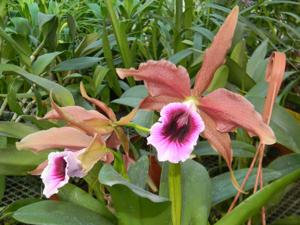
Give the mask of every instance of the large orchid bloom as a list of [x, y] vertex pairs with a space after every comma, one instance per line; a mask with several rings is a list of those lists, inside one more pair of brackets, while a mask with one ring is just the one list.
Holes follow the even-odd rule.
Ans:
[[[258, 136], [263, 144], [273, 144], [276, 140], [273, 131], [268, 125], [264, 123], [260, 114], [256, 112], [253, 105], [241, 95], [232, 92], [223, 88], [218, 89], [206, 95], [203, 95], [210, 83], [217, 68], [224, 63], [226, 54], [230, 47], [237, 22], [239, 10], [236, 6], [232, 11], [227, 18], [216, 35], [210, 48], [207, 49], [204, 55], [202, 66], [196, 76], [194, 88], [190, 89], [190, 79], [187, 70], [181, 66], [177, 66], [166, 60], [155, 61], [151, 60], [140, 65], [138, 69], [117, 69], [117, 72], [121, 79], [132, 76], [137, 80], [143, 80], [148, 91], [148, 96], [140, 103], [140, 108], [159, 111], [165, 106], [173, 102], [179, 102], [192, 101], [197, 108], [197, 112], [201, 115], [205, 125], [205, 129], [201, 135], [207, 139], [214, 149], [220, 153], [224, 158], [231, 169], [232, 156], [231, 141], [228, 132], [232, 131], [238, 127], [241, 127], [247, 130], [249, 134]], [[149, 142], [158, 148], [158, 152], [163, 151], [151, 138]], [[177, 131], [177, 139], [181, 133]], [[165, 116], [163, 111], [161, 116]]]
[[47, 165], [43, 171], [41, 177], [45, 187], [44, 188], [43, 194], [48, 198], [57, 193], [59, 189], [69, 182], [70, 177], [77, 177], [82, 178], [85, 174], [81, 166], [80, 162], [77, 158], [77, 154], [71, 151], [64, 151], [62, 152], [53, 152], [48, 155], [48, 161]]

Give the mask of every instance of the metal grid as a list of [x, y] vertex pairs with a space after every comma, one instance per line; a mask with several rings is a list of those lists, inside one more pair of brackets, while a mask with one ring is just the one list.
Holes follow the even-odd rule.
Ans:
[[[6, 179], [6, 188], [2, 202], [1, 206], [6, 206], [18, 200], [26, 198], [42, 198], [42, 185], [41, 181], [39, 177], [29, 176], [7, 176]], [[270, 224], [277, 220], [288, 216], [295, 215], [300, 215], [300, 181], [298, 181], [284, 196], [281, 201], [276, 207], [269, 210], [267, 216], [267, 224]], [[210, 173], [214, 173], [220, 169], [218, 162], [218, 157], [210, 157], [212, 156], [203, 158], [202, 162], [208, 169]]]
[[1, 204], [2, 206], [6, 206], [18, 200], [26, 198], [39, 198], [43, 195], [41, 195], [42, 185], [39, 177], [29, 176], [7, 176], [5, 182], [6, 180], [6, 186], [4, 196]]
[[[272, 223], [276, 220], [284, 218], [292, 215], [296, 215], [300, 216], [300, 181], [298, 181], [284, 196], [279, 204], [274, 208], [270, 210], [269, 211], [267, 217], [267, 224], [271, 224]], [[299, 220], [299, 225], [300, 225], [300, 221]]]

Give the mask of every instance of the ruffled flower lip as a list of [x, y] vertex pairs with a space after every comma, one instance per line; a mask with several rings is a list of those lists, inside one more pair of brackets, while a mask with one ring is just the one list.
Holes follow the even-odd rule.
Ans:
[[188, 159], [193, 149], [197, 142], [199, 135], [204, 129], [204, 124], [202, 119], [195, 109], [195, 108], [188, 104], [184, 103], [170, 103], [161, 110], [160, 117], [159, 121], [152, 126], [150, 131], [150, 135], [147, 139], [149, 144], [153, 145], [156, 149], [158, 154], [158, 161], [168, 161], [172, 163], [177, 163], [181, 161]]
[[45, 187], [43, 193], [47, 198], [51, 197], [54, 194], [58, 193], [58, 189], [62, 187], [69, 182], [70, 177], [82, 177], [85, 175], [82, 169], [79, 161], [77, 158], [77, 153], [70, 151], [64, 151], [62, 152], [53, 152], [49, 154], [48, 159], [48, 164], [42, 172], [41, 177]]

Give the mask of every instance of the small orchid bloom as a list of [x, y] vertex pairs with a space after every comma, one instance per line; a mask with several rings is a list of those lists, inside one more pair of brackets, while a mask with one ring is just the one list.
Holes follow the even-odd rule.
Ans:
[[71, 151], [65, 151], [61, 152], [53, 152], [48, 155], [48, 163], [41, 174], [41, 178], [43, 182], [45, 187], [42, 193], [48, 198], [54, 194], [58, 193], [58, 190], [69, 182], [70, 177], [77, 177], [82, 178], [85, 174], [82, 169], [80, 162], [77, 158], [77, 154]]
[[158, 154], [158, 161], [168, 161], [172, 163], [177, 163], [181, 161], [183, 162], [189, 158], [192, 151], [197, 142], [199, 135], [204, 129], [204, 123], [201, 117], [197, 112], [193, 106], [194, 105], [183, 103], [171, 103], [162, 108], [160, 112], [161, 117], [160, 117], [159, 121], [152, 126], [150, 131], [150, 135], [147, 140], [149, 144], [153, 145], [156, 149]]
[[206, 95], [204, 95], [212, 80], [215, 72], [225, 61], [225, 56], [230, 48], [238, 18], [239, 10], [236, 6], [228, 16], [216, 35], [211, 45], [205, 52], [201, 68], [196, 75], [194, 87], [191, 90], [191, 83], [188, 72], [184, 67], [175, 65], [168, 61], [164, 60], [155, 61], [151, 60], [140, 65], [138, 69], [117, 69], [117, 73], [121, 79], [128, 77], [133, 76], [135, 80], [143, 81], [148, 91], [148, 95], [140, 104], [140, 108], [144, 109], [160, 111], [167, 105], [174, 102], [183, 102], [193, 98], [198, 108], [198, 111], [204, 121], [205, 129], [201, 135], [208, 140], [208, 141], [217, 152], [223, 156], [230, 170], [231, 170], [232, 155], [231, 142], [230, 137], [228, 133], [239, 127], [245, 128], [251, 136], [259, 136], [261, 142], [265, 144], [272, 144], [276, 142], [275, 136], [272, 130], [263, 120], [261, 115], [257, 112], [252, 104], [244, 97], [223, 88], [218, 89]]
[[[122, 145], [128, 159], [129, 157], [129, 142], [125, 133], [121, 126], [127, 124], [135, 115], [138, 109], [134, 109], [132, 112], [118, 120], [112, 109], [100, 101], [88, 96], [82, 84], [80, 85], [82, 96], [95, 105], [96, 105], [99, 111], [93, 110], [87, 110], [78, 106], [74, 106], [58, 107], [52, 100], [52, 110], [47, 113], [42, 119], [59, 120], [66, 122], [66, 127], [51, 128], [47, 130], [43, 130], [30, 134], [22, 139], [21, 141], [16, 143], [17, 148], [20, 150], [30, 150], [34, 152], [38, 152], [54, 148], [71, 149], [75, 152], [82, 151], [82, 155], [79, 157], [85, 172], [87, 172], [92, 168], [94, 164], [100, 160], [106, 163], [111, 163], [114, 159], [113, 153], [108, 148], [117, 149]], [[30, 173], [38, 176], [45, 167], [45, 163], [41, 163], [35, 170]]]

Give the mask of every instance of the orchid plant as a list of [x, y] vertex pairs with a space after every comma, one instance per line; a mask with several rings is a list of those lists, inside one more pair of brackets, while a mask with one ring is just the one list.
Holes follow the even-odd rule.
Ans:
[[[173, 225], [180, 225], [182, 220], [182, 213], [181, 164], [192, 157], [192, 152], [200, 136], [206, 139], [210, 144], [226, 161], [234, 185], [241, 193], [244, 186], [240, 187], [235, 180], [232, 168], [233, 156], [230, 135], [238, 127], [244, 128], [250, 136], [258, 136], [261, 146], [269, 145], [276, 142], [276, 138], [268, 123], [247, 99], [241, 95], [228, 90], [224, 88], [220, 88], [210, 93], [206, 93], [216, 70], [224, 63], [226, 55], [231, 45], [238, 19], [239, 10], [236, 6], [230, 13], [216, 35], [211, 45], [205, 52], [201, 68], [195, 77], [195, 82], [192, 87], [189, 74], [183, 66], [177, 66], [166, 60], [155, 61], [151, 60], [141, 64], [137, 69], [117, 69], [117, 73], [121, 79], [132, 77], [137, 81], [143, 81], [148, 91], [148, 96], [134, 109], [126, 116], [118, 120], [112, 109], [102, 102], [94, 98], [89, 97], [82, 83], [81, 86], [81, 95], [92, 104], [96, 106], [98, 110], [87, 110], [79, 106], [72, 106], [60, 107], [52, 100], [52, 110], [43, 117], [38, 119], [64, 122], [64, 126], [56, 127], [30, 134], [17, 143], [17, 149], [22, 150], [29, 150], [37, 152], [59, 148], [63, 150], [50, 153], [47, 161], [43, 162], [31, 173], [35, 175], [40, 175], [45, 187], [43, 193], [48, 198], [58, 193], [61, 188], [68, 183], [71, 177], [81, 178], [87, 176], [99, 161], [105, 164], [112, 164], [117, 152], [121, 152], [124, 163], [125, 175], [130, 165], [135, 160], [130, 151], [130, 140], [123, 127], [132, 127], [150, 132], [146, 142], [156, 149], [158, 162], [168, 162], [168, 174], [169, 198], [172, 202], [171, 215]], [[139, 109], [153, 110], [159, 112], [161, 118], [149, 129], [140, 127], [131, 122]], [[148, 199], [158, 202], [157, 196], [152, 196]]]

